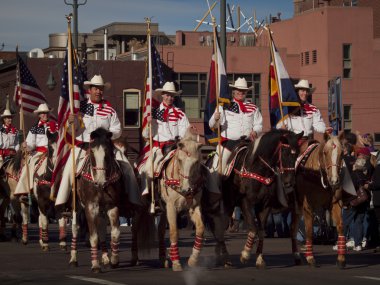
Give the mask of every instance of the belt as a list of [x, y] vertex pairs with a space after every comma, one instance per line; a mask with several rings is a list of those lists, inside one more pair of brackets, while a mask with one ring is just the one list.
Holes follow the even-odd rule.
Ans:
[[37, 146], [35, 150], [38, 152], [46, 153], [48, 151], [47, 147], [41, 146]]
[[160, 142], [158, 141], [153, 141], [153, 147], [159, 147], [161, 149], [168, 145], [172, 145], [175, 144], [175, 141], [171, 140], [169, 141]]
[[13, 149], [0, 149], [0, 156], [4, 156], [2, 157], [14, 155], [16, 154], [16, 151]]

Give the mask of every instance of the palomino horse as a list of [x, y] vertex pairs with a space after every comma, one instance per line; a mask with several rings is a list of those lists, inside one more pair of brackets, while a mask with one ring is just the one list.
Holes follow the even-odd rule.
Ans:
[[165, 264], [166, 258], [166, 249], [164, 240], [166, 220], [169, 224], [170, 238], [170, 249], [169, 253], [172, 264], [173, 271], [182, 271], [182, 267], [180, 260], [178, 245], [178, 240], [177, 215], [180, 211], [188, 210], [191, 219], [195, 226], [195, 242], [190, 256], [188, 260], [188, 265], [192, 267], [197, 265], [202, 245], [204, 233], [204, 224], [202, 220], [200, 205], [201, 201], [202, 193], [201, 158], [201, 154], [200, 150], [201, 144], [197, 142], [196, 137], [192, 134], [189, 128], [183, 139], [178, 144], [174, 155], [163, 169], [162, 175], [159, 179], [161, 198], [166, 205], [166, 217], [162, 214], [161, 217], [158, 231], [159, 239], [159, 260]]
[[[218, 260], [225, 266], [231, 266], [229, 254], [226, 247], [224, 234], [228, 221], [231, 216], [235, 206], [242, 206], [243, 214], [248, 226], [248, 237], [240, 258], [241, 262], [245, 263], [249, 260], [251, 251], [256, 238], [259, 237], [256, 264], [259, 267], [264, 267], [265, 263], [262, 254], [264, 235], [264, 229], [267, 218], [272, 209], [284, 209], [278, 198], [280, 191], [289, 190], [295, 186], [295, 162], [299, 152], [298, 140], [303, 134], [296, 135], [292, 132], [284, 130], [271, 130], [249, 144], [246, 150], [239, 152], [236, 158], [235, 169], [223, 184], [222, 189], [222, 207], [225, 209], [223, 214], [220, 213], [220, 207], [215, 206], [215, 201], [205, 201], [206, 207], [205, 212], [212, 231], [217, 243], [216, 244], [215, 252]], [[291, 211], [295, 211], [294, 200], [294, 191], [288, 193], [289, 207]], [[292, 233], [295, 238], [297, 231], [297, 227], [293, 226]], [[278, 188], [278, 184], [282, 184], [282, 188]], [[255, 221], [255, 215], [257, 219], [257, 225]], [[281, 195], [286, 196], [283, 191]]]
[[[119, 219], [120, 209], [124, 208], [128, 205], [127, 196], [124, 186], [121, 170], [115, 158], [115, 152], [114, 145], [111, 139], [112, 133], [102, 128], [99, 128], [90, 134], [91, 139], [89, 148], [86, 154], [85, 161], [77, 177], [77, 198], [85, 212], [90, 236], [92, 272], [97, 273], [101, 270], [98, 258], [98, 246], [99, 242], [105, 241], [106, 230], [106, 217], [107, 215], [111, 228], [111, 257], [109, 260], [106, 247], [102, 245], [102, 264], [109, 265], [113, 268], [117, 267], [119, 263], [119, 240], [120, 236]], [[72, 228], [72, 239], [70, 265], [77, 266], [77, 240], [79, 227], [73, 219]], [[141, 223], [137, 228], [143, 232], [148, 227], [153, 226], [153, 218], [150, 223]], [[140, 242], [149, 242], [150, 236], [141, 234], [139, 235], [146, 238]]]
[[[297, 183], [297, 196], [305, 220], [306, 238], [306, 245], [305, 256], [308, 264], [315, 266], [316, 262], [313, 255], [312, 243], [313, 231], [313, 214], [316, 209], [323, 208], [331, 211], [332, 217], [335, 223], [338, 234], [338, 250], [337, 265], [341, 268], [345, 267], [346, 240], [344, 235], [340, 201], [342, 197], [342, 190], [339, 176], [342, 164], [342, 147], [338, 138], [333, 136], [329, 137], [325, 136], [325, 141], [318, 144], [308, 146], [310, 153], [308, 158], [301, 155], [298, 161], [302, 161], [298, 167], [296, 179]], [[293, 252], [298, 251], [295, 239], [293, 242]], [[296, 219], [297, 225], [301, 216], [297, 214]], [[303, 150], [307, 147], [303, 145]]]
[[4, 214], [7, 207], [10, 206], [12, 214], [12, 226], [11, 235], [12, 239], [17, 239], [17, 229], [21, 224], [22, 230], [22, 243], [26, 245], [28, 242], [28, 236], [27, 232], [28, 222], [28, 207], [24, 203], [20, 203], [19, 197], [15, 196], [14, 193], [19, 179], [21, 174], [21, 170], [24, 164], [24, 154], [20, 149], [14, 157], [5, 162], [1, 169], [2, 173], [2, 177], [0, 180], [0, 189], [1, 187], [0, 195], [3, 199], [3, 203], [0, 207], [1, 231], [3, 232], [5, 229], [5, 225]]

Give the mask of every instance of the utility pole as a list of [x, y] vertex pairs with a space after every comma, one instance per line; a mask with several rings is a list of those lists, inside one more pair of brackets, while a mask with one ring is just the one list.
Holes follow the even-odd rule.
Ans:
[[220, 3], [220, 29], [221, 27], [220, 34], [220, 43], [221, 53], [224, 63], [226, 71], [227, 71], [226, 52], [226, 42], [227, 44], [226, 37], [226, 0], [221, 0]]
[[73, 40], [74, 38], [73, 45], [75, 50], [78, 50], [78, 7], [87, 3], [87, 0], [83, 0], [83, 3], [79, 3], [78, 5], [78, 0], [73, 0], [72, 3], [70, 3], [66, 0], [64, 0], [65, 4], [73, 7]]

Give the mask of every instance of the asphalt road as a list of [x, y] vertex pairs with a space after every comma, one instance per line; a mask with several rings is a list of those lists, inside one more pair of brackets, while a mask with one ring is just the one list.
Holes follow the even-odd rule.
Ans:
[[[280, 284], [297, 285], [342, 284], [347, 285], [380, 284], [380, 253], [370, 249], [359, 252], [348, 251], [347, 260], [347, 266], [342, 271], [335, 266], [336, 255], [331, 245], [314, 245], [314, 251], [318, 264], [318, 268], [311, 268], [307, 265], [294, 266], [292, 257], [290, 253], [290, 240], [275, 238], [265, 240], [264, 251], [267, 268], [262, 270], [255, 269], [254, 254], [249, 263], [244, 265], [240, 264], [239, 255], [245, 241], [246, 233], [227, 234], [229, 251], [232, 256], [234, 266], [228, 269], [215, 266], [214, 253], [214, 242], [209, 233], [206, 234], [206, 240], [201, 254], [202, 258], [199, 267], [190, 269], [186, 266], [183, 272], [174, 272], [170, 269], [160, 268], [157, 258], [158, 250], [152, 250], [151, 255], [140, 256], [141, 264], [134, 267], [130, 267], [130, 228], [122, 227], [122, 238], [120, 248], [120, 266], [116, 269], [105, 268], [98, 275], [90, 272], [90, 251], [83, 242], [79, 243], [78, 268], [72, 268], [68, 267], [69, 253], [60, 250], [57, 242], [58, 233], [56, 224], [50, 225], [50, 251], [42, 252], [38, 243], [38, 232], [35, 224], [31, 224], [29, 232], [30, 242], [25, 246], [16, 242], [0, 242], [1, 267], [0, 272], [0, 285], [11, 284], [85, 284], [89, 285], [94, 284], [119, 285], [149, 284], [154, 285], [162, 284], [189, 285], [212, 284]], [[183, 229], [180, 233], [179, 247], [182, 264], [185, 264], [190, 254], [193, 242], [192, 230]]]

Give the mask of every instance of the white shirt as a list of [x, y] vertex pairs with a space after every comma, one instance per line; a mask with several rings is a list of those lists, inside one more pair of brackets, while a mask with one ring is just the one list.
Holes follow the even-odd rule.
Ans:
[[[164, 117], [166, 107], [162, 102], [159, 107], [152, 110], [152, 120], [151, 124], [152, 126], [152, 130], [153, 140], [160, 142], [170, 141], [176, 139], [176, 137], [183, 138], [190, 124], [187, 117], [185, 113], [178, 108], [173, 106], [167, 111], [167, 116], [166, 121]], [[149, 138], [148, 128], [143, 129], [143, 137], [147, 139]]]
[[78, 129], [76, 138], [84, 142], [90, 142], [90, 133], [101, 127], [113, 133], [112, 140], [116, 139], [120, 137], [122, 133], [121, 124], [118, 117], [116, 112], [109, 102], [104, 100], [100, 103], [93, 103], [89, 98], [88, 100], [82, 101], [80, 106], [80, 110], [82, 114], [82, 118], [84, 126], [84, 129]]
[[19, 149], [19, 145], [18, 132], [16, 128], [12, 126], [7, 127], [3, 123], [3, 125], [0, 129], [0, 149], [13, 149], [17, 151]]
[[52, 121], [44, 122], [43, 123], [40, 119], [39, 122], [32, 127], [28, 133], [26, 140], [27, 146], [30, 150], [33, 150], [38, 147], [47, 147], [48, 145], [48, 139], [46, 135], [46, 133], [47, 129], [51, 129], [49, 125], [53, 123], [54, 124], [56, 125], [56, 123]]
[[[233, 140], [237, 140], [244, 136], [249, 137], [253, 130], [259, 135], [262, 131], [262, 125], [263, 123], [262, 116], [257, 106], [252, 103], [247, 101], [243, 102], [246, 112], [242, 112], [240, 105], [232, 99], [232, 103], [225, 108], [219, 105], [220, 118], [219, 122], [221, 127], [221, 136], [225, 138]], [[210, 119], [209, 124], [210, 128], [217, 128], [217, 123], [214, 117], [215, 113]]]
[[326, 126], [319, 110], [316, 106], [307, 103], [303, 105], [303, 116], [289, 115], [283, 122], [279, 122], [276, 127], [279, 128], [285, 126], [287, 130], [292, 131], [297, 134], [304, 132], [304, 136], [312, 135], [314, 130], [315, 131], [323, 134], [326, 130]]

